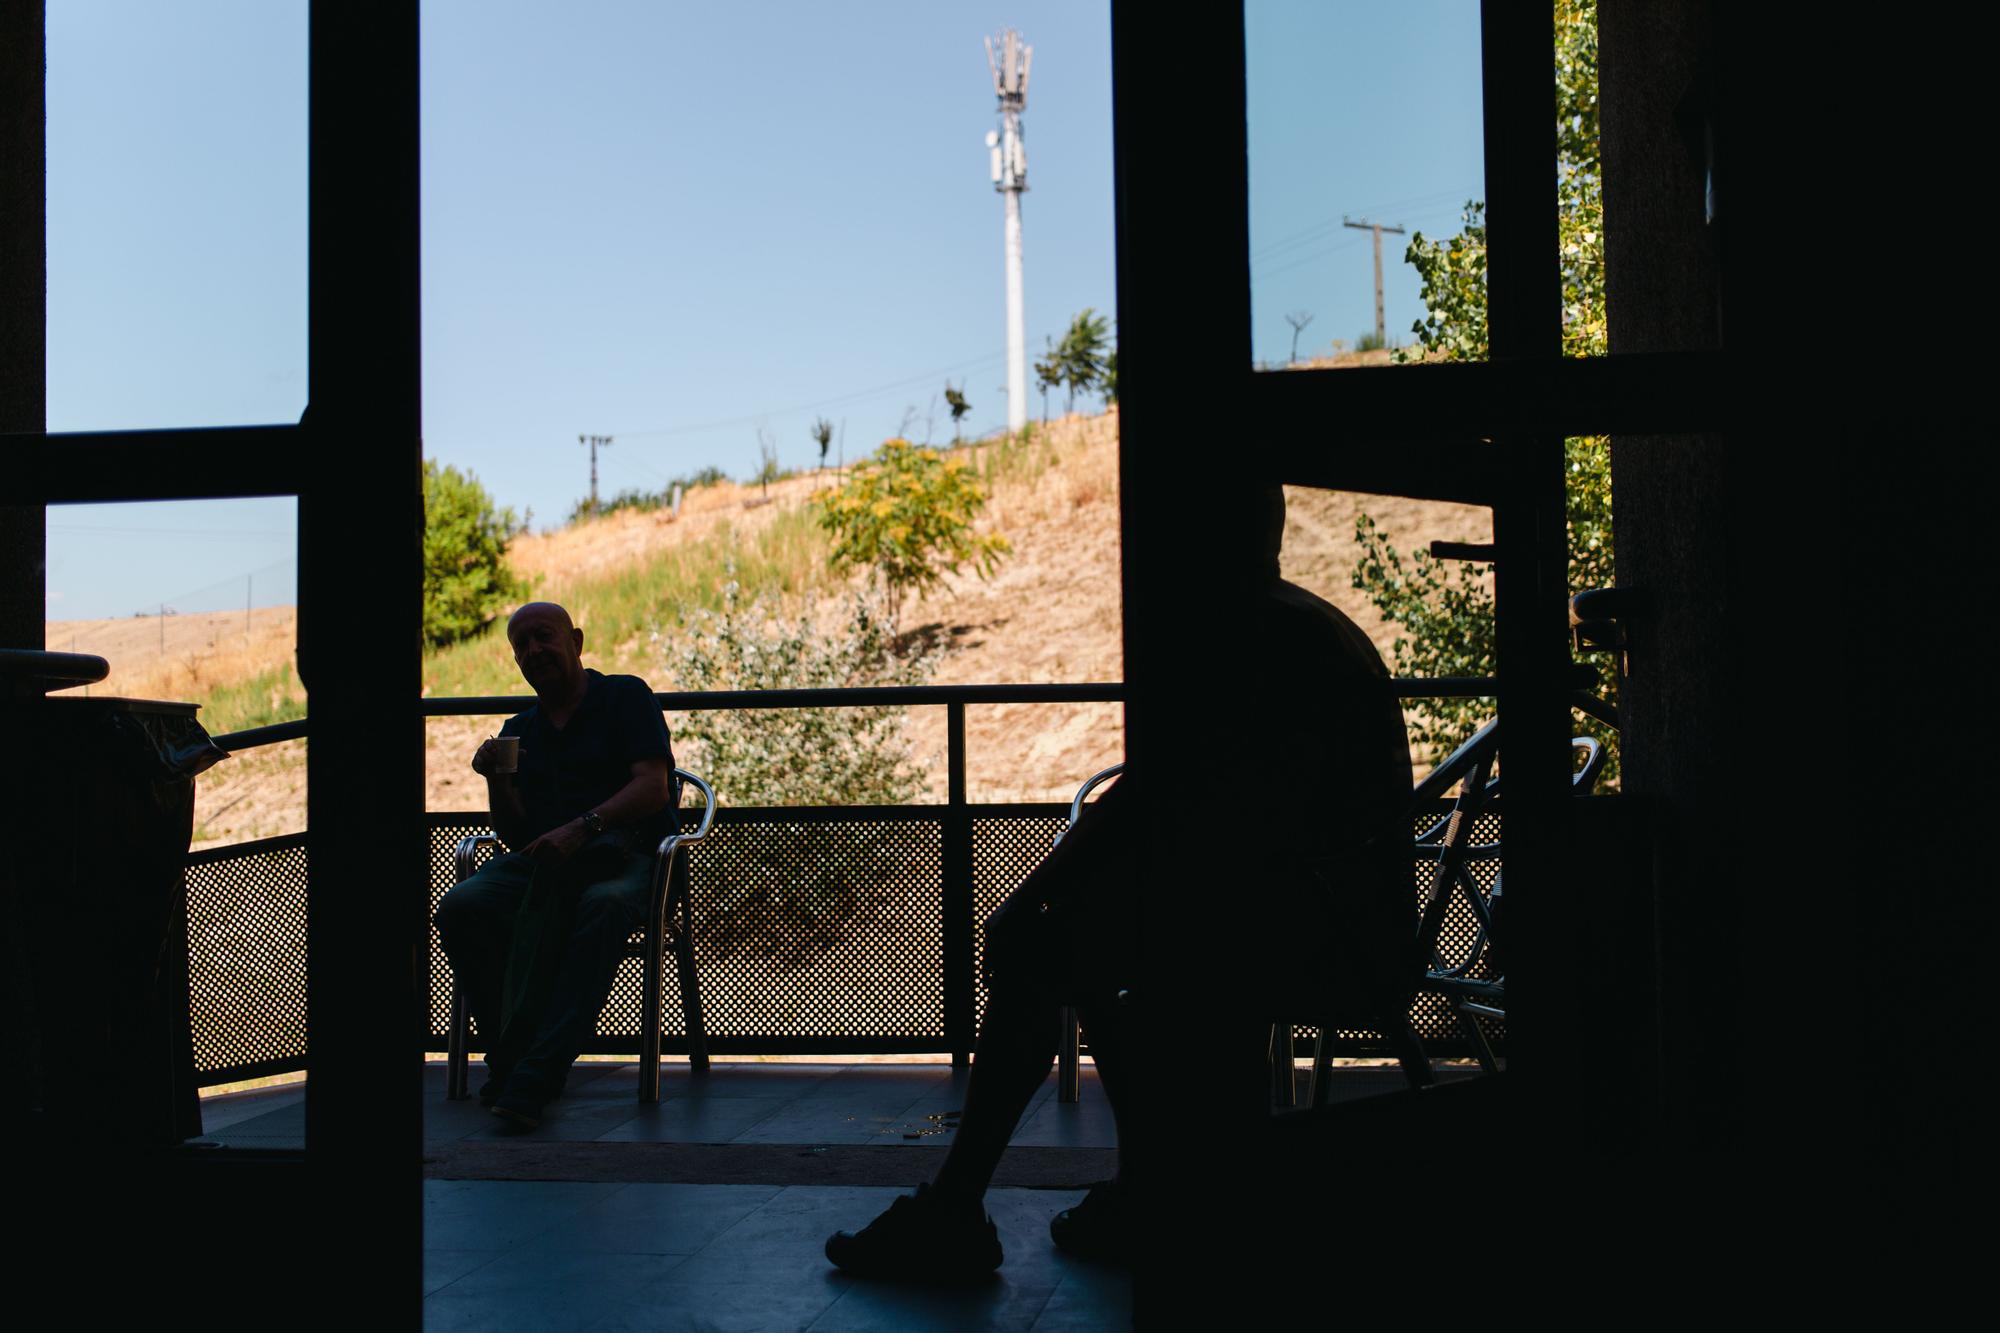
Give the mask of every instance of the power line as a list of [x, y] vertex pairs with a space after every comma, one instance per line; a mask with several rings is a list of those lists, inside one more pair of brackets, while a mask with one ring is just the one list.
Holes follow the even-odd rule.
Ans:
[[[1349, 212], [1336, 217], [1330, 216], [1299, 231], [1270, 242], [1251, 253], [1253, 262], [1299, 243], [1321, 238], [1322, 234], [1337, 232]], [[1462, 197], [1460, 191], [1448, 190], [1387, 203], [1370, 205], [1354, 211], [1363, 214], [1400, 212], [1447, 199]]]
[[[1343, 239], [1339, 244], [1304, 255], [1279, 257], [1284, 261], [1275, 267], [1255, 270], [1256, 277], [1273, 276], [1357, 246], [1365, 242], [1358, 239]], [[1440, 209], [1405, 215], [1410, 220], [1424, 222], [1434, 218], [1458, 215], [1457, 209]]]
[[1005, 349], [989, 354], [873, 387], [775, 409], [766, 409], [736, 417], [695, 424], [616, 432], [622, 438], [646, 438], [690, 434], [758, 423], [773, 417], [856, 401], [881, 393], [930, 381], [940, 376], [985, 365], [1005, 358]]

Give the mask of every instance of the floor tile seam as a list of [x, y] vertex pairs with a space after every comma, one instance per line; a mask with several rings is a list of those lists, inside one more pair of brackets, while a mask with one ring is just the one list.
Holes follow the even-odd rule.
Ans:
[[816, 1328], [845, 1300], [857, 1289], [858, 1283], [849, 1280], [840, 1292], [823, 1310], [804, 1326], [804, 1333], [809, 1333]]
[[422, 1299], [426, 1302], [449, 1291], [453, 1287], [510, 1255], [513, 1247], [494, 1251], [486, 1262], [478, 1265], [441, 1286], [434, 1291], [426, 1293]]

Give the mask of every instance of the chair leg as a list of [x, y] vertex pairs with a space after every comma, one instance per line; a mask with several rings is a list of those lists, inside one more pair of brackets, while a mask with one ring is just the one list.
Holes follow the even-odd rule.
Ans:
[[1331, 1047], [1328, 1038], [1330, 1024], [1323, 1022], [1318, 1027], [1314, 1045], [1312, 1064], [1309, 1074], [1306, 1103], [1309, 1108], [1316, 1109], [1324, 1105], [1330, 1094]]
[[642, 996], [639, 1101], [643, 1104], [656, 1104], [660, 1099], [660, 1079], [663, 966], [661, 933], [658, 921], [650, 920], [646, 923], [642, 955]]
[[469, 1007], [462, 989], [455, 980], [452, 988], [448, 1034], [447, 1067], [447, 1100], [466, 1100], [469, 1096]]
[[1297, 1096], [1295, 1063], [1296, 1055], [1294, 1030], [1291, 1021], [1287, 1020], [1273, 1025], [1268, 1048], [1270, 1061], [1271, 1091], [1274, 1103], [1279, 1106], [1288, 1108], [1297, 1106]]
[[1413, 1026], [1406, 1015], [1398, 1015], [1383, 1024], [1383, 1033], [1400, 1064], [1412, 1089], [1434, 1085], [1435, 1075], [1428, 1056]]
[[689, 1067], [692, 1074], [706, 1074], [710, 1067], [703, 1012], [700, 1000], [692, 939], [685, 923], [678, 933], [674, 952], [681, 995], [685, 1027], [689, 1042]]
[[1487, 1074], [1494, 1074], [1499, 1072], [1496, 1056], [1489, 1041], [1474, 1015], [1455, 1005], [1454, 1010], [1461, 1028], [1483, 1072]]
[[1077, 1012], [1074, 1007], [1066, 1006], [1062, 1009], [1058, 1056], [1058, 1099], [1061, 1104], [1076, 1104], [1080, 1098], [1080, 1042]]

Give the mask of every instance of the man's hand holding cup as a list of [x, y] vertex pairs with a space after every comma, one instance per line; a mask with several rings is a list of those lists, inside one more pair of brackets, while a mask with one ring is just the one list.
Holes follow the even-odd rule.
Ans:
[[484, 777], [511, 776], [518, 771], [520, 750], [518, 736], [494, 736], [482, 742], [472, 759], [471, 766], [476, 773]]

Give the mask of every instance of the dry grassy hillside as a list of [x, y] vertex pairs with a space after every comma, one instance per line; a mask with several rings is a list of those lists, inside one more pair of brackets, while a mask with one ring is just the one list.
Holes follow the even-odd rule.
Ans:
[[[1035, 458], [998, 470], [984, 524], [1007, 535], [1015, 550], [990, 581], [958, 576], [936, 595], [904, 606], [902, 625], [944, 647], [937, 683], [1111, 681], [1121, 678], [1116, 412], [1050, 423]], [[603, 670], [639, 673], [661, 690], [680, 687], [646, 633], [591, 636], [612, 584], [636, 569], [659, 568], [658, 556], [724, 539], [741, 542], [792, 512], [834, 478], [805, 475], [759, 490], [726, 484], [690, 492], [678, 521], [659, 513], [626, 512], [515, 543], [515, 568], [538, 581], [536, 594], [570, 604], [587, 634], [586, 662]], [[968, 786], [974, 801], [1065, 799], [1079, 779], [1122, 755], [1122, 719], [1115, 705], [1017, 705], [968, 709]], [[1389, 653], [1391, 634], [1350, 585], [1355, 514], [1365, 507], [1403, 548], [1435, 539], [1480, 540], [1491, 536], [1485, 509], [1293, 490], [1290, 494], [1284, 565], [1287, 576], [1341, 606]], [[287, 609], [253, 616], [249, 645], [243, 646], [240, 612], [230, 642], [226, 617], [168, 617], [166, 655], [157, 653], [158, 625], [134, 621], [100, 649], [113, 663], [118, 692], [181, 698], [267, 673], [290, 657], [293, 621]], [[227, 843], [302, 827], [304, 741], [242, 754], [204, 775], [198, 798], [197, 843]], [[429, 803], [436, 810], [482, 808], [484, 784], [466, 769], [466, 758], [499, 719], [436, 719], [428, 725]], [[913, 709], [906, 728], [913, 752], [926, 767], [932, 799], [944, 799], [944, 709]], [[477, 668], [518, 694], [503, 642], [496, 637], [459, 653], [478, 655]], [[58, 648], [82, 625], [50, 624], [49, 643]], [[1199, 487], [1190, 487], [1189, 528], [1200, 531]], [[674, 588], [651, 590], [668, 620]], [[427, 664], [426, 681], [433, 690], [451, 673]]]

